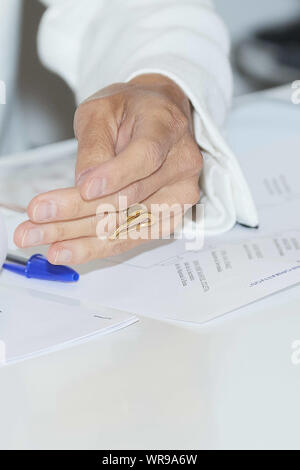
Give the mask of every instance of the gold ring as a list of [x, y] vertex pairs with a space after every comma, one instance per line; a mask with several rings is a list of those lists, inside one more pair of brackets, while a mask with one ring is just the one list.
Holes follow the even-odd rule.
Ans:
[[109, 238], [111, 240], [116, 240], [120, 238], [121, 233], [128, 233], [139, 228], [148, 227], [154, 224], [154, 215], [143, 206], [139, 205], [135, 205], [127, 209], [127, 219], [125, 223], [120, 225], [115, 231]]

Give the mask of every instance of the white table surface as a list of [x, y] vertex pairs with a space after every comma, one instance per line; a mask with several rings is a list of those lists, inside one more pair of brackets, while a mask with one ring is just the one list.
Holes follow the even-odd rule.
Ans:
[[140, 322], [126, 329], [59, 352], [0, 369], [0, 448], [44, 448], [142, 449], [243, 448], [300, 448], [299, 424], [300, 420], [300, 368], [291, 363], [292, 342], [300, 338], [300, 287], [295, 287], [280, 294], [256, 303], [204, 326], [189, 328], [142, 318]]

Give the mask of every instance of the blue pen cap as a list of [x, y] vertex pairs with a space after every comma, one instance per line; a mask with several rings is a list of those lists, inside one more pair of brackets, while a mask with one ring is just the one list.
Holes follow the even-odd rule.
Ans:
[[66, 266], [51, 265], [43, 255], [37, 254], [31, 257], [28, 261], [26, 266], [24, 274], [27, 278], [31, 278], [61, 282], [77, 282], [80, 276], [77, 272]]
[[38, 254], [32, 256], [29, 260], [8, 254], [7, 261], [12, 261], [10, 262], [4, 263], [3, 268], [9, 271], [27, 278], [29, 278], [68, 283], [73, 283], [78, 281], [80, 276], [76, 271], [66, 266], [58, 266], [50, 264], [46, 258], [42, 255]]

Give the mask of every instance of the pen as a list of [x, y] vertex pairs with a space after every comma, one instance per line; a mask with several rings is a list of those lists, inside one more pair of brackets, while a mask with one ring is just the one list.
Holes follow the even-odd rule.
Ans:
[[52, 281], [68, 283], [77, 282], [80, 276], [76, 271], [66, 266], [62, 266], [52, 265], [43, 255], [39, 254], [33, 255], [28, 259], [10, 254], [6, 258], [6, 262], [4, 263], [3, 268], [16, 274], [29, 278]]

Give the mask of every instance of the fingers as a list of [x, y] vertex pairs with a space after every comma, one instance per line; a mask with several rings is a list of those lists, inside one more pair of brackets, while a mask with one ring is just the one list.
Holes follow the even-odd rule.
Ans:
[[[153, 204], [160, 205], [160, 214], [159, 221], [152, 227], [131, 232], [125, 239], [111, 240], [107, 238], [103, 240], [96, 237], [89, 237], [55, 243], [50, 248], [48, 252], [48, 258], [51, 263], [56, 264], [81, 264], [92, 260], [114, 256], [132, 249], [152, 239], [168, 238], [181, 221], [188, 204], [193, 205], [199, 200], [200, 195], [199, 193], [198, 180], [194, 178], [188, 180], [164, 189], [160, 191], [147, 200], [144, 204], [149, 208], [153, 208]], [[161, 223], [163, 219], [165, 223]]]
[[14, 236], [14, 241], [17, 246], [21, 248], [51, 244], [60, 241], [90, 236], [91, 237], [96, 236], [97, 226], [100, 217], [94, 216], [71, 221], [46, 224], [35, 224], [29, 221], [22, 223], [17, 229]]
[[85, 263], [97, 259], [99, 259], [117, 255], [125, 251], [127, 251], [145, 242], [145, 240], [135, 240], [131, 239], [111, 241], [112, 240], [100, 240], [96, 237], [91, 238], [83, 238], [55, 244], [51, 246], [48, 252], [47, 257], [50, 263], [61, 265], [68, 264], [75, 265]]
[[[49, 248], [47, 256], [50, 263], [59, 265], [64, 264], [76, 265], [85, 263], [97, 259], [101, 259], [118, 255], [122, 253], [130, 250], [145, 243], [151, 239], [151, 229], [138, 229], [135, 231], [136, 237], [133, 233], [125, 239], [110, 240], [109, 238], [104, 239], [100, 239], [97, 237], [89, 237], [55, 243]], [[175, 226], [172, 218], [166, 232], [159, 231], [157, 238], [165, 237], [171, 233]]]
[[62, 220], [77, 219], [88, 216], [96, 215], [99, 201], [92, 201], [88, 202], [83, 200], [80, 195], [78, 188], [67, 188], [65, 189], [57, 190], [42, 194], [34, 198], [30, 203], [28, 209], [28, 215], [31, 221], [35, 223], [45, 223]]
[[151, 239], [168, 237], [181, 220], [186, 209], [199, 201], [198, 177], [192, 177], [185, 181], [181, 181], [173, 185], [164, 188], [154, 194], [143, 203], [154, 214], [155, 226], [144, 229], [137, 229], [125, 239], [111, 241], [108, 237], [120, 223], [119, 219], [114, 220], [111, 228], [102, 223], [104, 219], [96, 217], [88, 217], [71, 221], [45, 224], [35, 224], [28, 221], [19, 226], [15, 234], [15, 243], [20, 247], [36, 246], [43, 244], [48, 244], [52, 245], [49, 250], [48, 259], [52, 264], [80, 264], [94, 259], [117, 255]]
[[87, 237], [55, 243], [49, 248], [47, 256], [50, 263], [55, 264], [68, 264], [75, 265], [85, 263], [96, 259], [100, 259], [115, 256], [132, 249], [145, 243], [151, 239], [151, 234], [155, 234], [156, 238], [168, 237], [172, 232], [176, 225], [174, 221], [179, 219], [172, 216], [167, 224], [159, 225], [158, 230], [152, 231], [152, 227], [140, 229], [138, 228], [125, 238], [114, 240], [108, 238], [100, 239], [97, 237]]
[[162, 166], [166, 159], [168, 154], [173, 147], [187, 131], [188, 127], [188, 121], [182, 113], [179, 118], [173, 117], [169, 111], [160, 109], [158, 116], [145, 117], [139, 122], [135, 126], [133, 139], [126, 148], [115, 158], [105, 162], [87, 174], [81, 183], [80, 191], [83, 198], [87, 200], [91, 200], [112, 194], [137, 181], [145, 178], [153, 174]]

